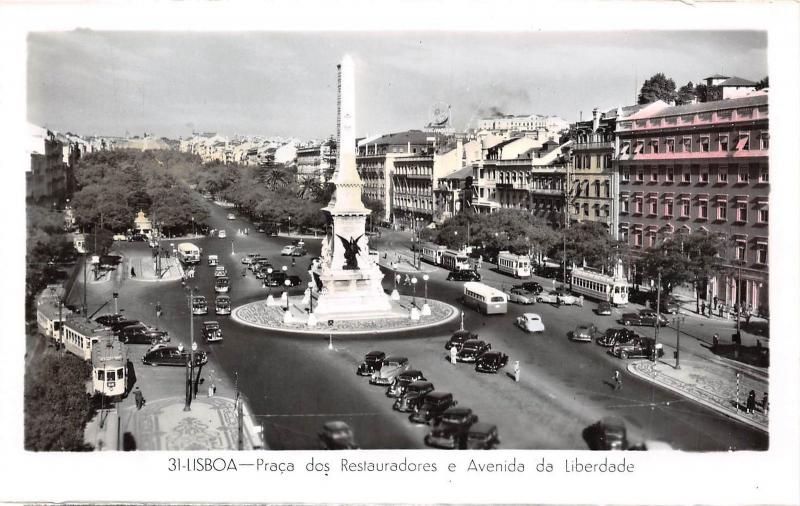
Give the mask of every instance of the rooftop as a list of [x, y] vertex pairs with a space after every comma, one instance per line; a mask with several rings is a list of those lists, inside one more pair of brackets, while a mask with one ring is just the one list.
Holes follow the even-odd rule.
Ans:
[[726, 80], [717, 86], [724, 87], [736, 87], [743, 86], [747, 87], [751, 86], [753, 87], [757, 86], [757, 83], [746, 79], [734, 76]]
[[455, 179], [462, 180], [469, 176], [472, 176], [472, 166], [467, 166], [439, 179], [443, 180], [448, 179], [453, 180]]
[[651, 114], [643, 114], [640, 116], [634, 116], [629, 119], [636, 119], [648, 117], [659, 117], [674, 116], [729, 109], [760, 106], [768, 104], [768, 95], [765, 93], [754, 93], [744, 97], [716, 101], [696, 103], [677, 106], [669, 106], [658, 110]]
[[428, 143], [429, 133], [418, 130], [410, 130], [406, 131], [394, 133], [381, 136], [368, 144], [389, 145], [409, 144], [424, 144]]
[[704, 80], [713, 79], [727, 79], [730, 77], [718, 74], [714, 74], [708, 77], [702, 79]]

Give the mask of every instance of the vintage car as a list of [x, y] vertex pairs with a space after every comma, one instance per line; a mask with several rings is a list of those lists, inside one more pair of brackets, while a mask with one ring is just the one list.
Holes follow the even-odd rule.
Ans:
[[207, 261], [209, 266], [217, 266], [219, 262], [219, 258], [218, 255], [208, 255]]
[[151, 328], [141, 324], [125, 326], [120, 331], [118, 336], [119, 340], [127, 344], [153, 344], [167, 342], [170, 340], [167, 332]]
[[226, 238], [226, 230], [222, 229], [223, 230], [219, 230], [217, 234], [218, 238]]
[[214, 284], [214, 289], [216, 293], [225, 293], [229, 292], [230, 288], [230, 279], [227, 277], [216, 277]]
[[383, 360], [387, 355], [381, 351], [370, 351], [365, 356], [361, 364], [357, 367], [356, 374], [360, 376], [369, 376], [374, 372], [380, 368]]
[[405, 391], [408, 385], [417, 380], [426, 380], [422, 371], [409, 369], [400, 373], [396, 376], [391, 384], [387, 389], [386, 396], [396, 398], [401, 396]]
[[123, 314], [105, 314], [95, 318], [95, 322], [105, 326], [110, 326], [113, 324], [124, 320]]
[[203, 323], [201, 332], [204, 339], [209, 343], [214, 342], [218, 342], [223, 340], [223, 334], [219, 324], [217, 321], [205, 321]]
[[547, 293], [542, 293], [537, 296], [537, 302], [553, 304], [572, 305], [578, 305], [580, 302], [580, 298], [565, 291], [551, 291]]
[[447, 279], [449, 281], [481, 281], [481, 274], [473, 270], [461, 270], [459, 271], [452, 271], [448, 274]]
[[606, 330], [605, 334], [597, 336], [595, 340], [596, 344], [606, 347], [611, 347], [617, 342], [625, 342], [635, 337], [639, 337], [636, 333], [628, 329], [622, 328], [610, 328]]
[[642, 326], [656, 326], [657, 321], [660, 326], [665, 326], [668, 322], [667, 318], [662, 315], [657, 314], [655, 310], [647, 309], [643, 309], [636, 313], [623, 313], [621, 320], [624, 326], [629, 326], [633, 325]]
[[529, 305], [534, 303], [536, 298], [536, 294], [532, 292], [528, 291], [523, 288], [519, 287], [515, 287], [505, 292], [507, 295], [510, 302]]
[[526, 292], [530, 292], [536, 295], [541, 294], [543, 290], [543, 288], [540, 283], [532, 281], [527, 281], [529, 282], [524, 282], [520, 284], [514, 285], [513, 288], [519, 288], [526, 291]]
[[227, 215], [227, 219], [230, 220], [235, 220], [236, 218], [235, 214], [233, 213], [228, 213]]
[[294, 251], [295, 247], [294, 245], [287, 245], [282, 248], [280, 254], [283, 256], [292, 256]]
[[231, 301], [229, 295], [218, 295], [215, 300], [215, 314], [220, 315], [231, 315]]
[[479, 421], [478, 416], [474, 414], [470, 408], [462, 407], [454, 407], [446, 410], [441, 416], [439, 421], [425, 437], [424, 441], [426, 445], [435, 447], [453, 449], [461, 449], [466, 447], [466, 438], [469, 428], [475, 423]]
[[627, 432], [625, 424], [623, 420], [617, 417], [605, 417], [588, 428], [587, 439], [591, 450], [628, 450]]
[[480, 356], [491, 349], [491, 345], [483, 340], [471, 339], [463, 343], [456, 356], [456, 360], [459, 362], [475, 363]]
[[227, 272], [225, 267], [220, 265], [215, 266], [214, 277], [216, 278], [223, 277], [227, 277]]
[[246, 253], [246, 254], [242, 256], [241, 261], [242, 264], [248, 265], [252, 263], [252, 261], [260, 254], [254, 253]]
[[457, 405], [457, 401], [454, 401], [452, 393], [434, 391], [425, 395], [418, 408], [409, 416], [409, 420], [414, 423], [426, 424], [431, 423], [436, 423], [442, 414], [448, 409]]
[[540, 333], [545, 331], [545, 327], [541, 318], [541, 316], [535, 313], [525, 313], [516, 318], [515, 324], [526, 332], [531, 333], [538, 332]]
[[124, 320], [119, 320], [108, 325], [107, 326], [111, 329], [114, 334], [119, 335], [122, 329], [128, 326], [141, 324], [141, 322], [137, 320], [128, 320], [122, 319]]
[[445, 345], [445, 349], [449, 350], [450, 348], [454, 347], [458, 350], [460, 349], [462, 344], [467, 340], [478, 339], [478, 333], [467, 330], [462, 329], [454, 332], [449, 340]]
[[604, 301], [599, 302], [595, 311], [597, 315], [605, 315], [607, 316], [612, 314], [612, 306], [610, 302]]
[[654, 340], [647, 337], [637, 336], [625, 342], [615, 342], [609, 351], [609, 353], [622, 359], [635, 358], [652, 358], [655, 352], [657, 357], [663, 357], [663, 348], [660, 343], [656, 344]]
[[[175, 346], [167, 346], [157, 345], [149, 350], [142, 358], [143, 365], [160, 366], [186, 366], [191, 354], [187, 349], [182, 350]], [[205, 351], [195, 351], [194, 357], [195, 366], [203, 365], [207, 363], [207, 357]]]
[[393, 356], [384, 358], [381, 368], [373, 372], [370, 379], [370, 384], [387, 386], [391, 384], [396, 376], [410, 368], [410, 363], [406, 357], [397, 357]]
[[425, 380], [416, 380], [408, 385], [402, 395], [396, 399], [393, 405], [393, 409], [402, 412], [412, 412], [420, 406], [426, 395], [434, 390], [433, 384]]
[[204, 315], [208, 314], [208, 305], [205, 296], [194, 296], [192, 299], [192, 315]]
[[342, 421], [332, 421], [324, 424], [322, 430], [318, 435], [320, 448], [324, 450], [348, 450], [359, 449], [354, 439], [353, 431], [348, 424]]
[[570, 335], [570, 339], [574, 341], [585, 342], [592, 342], [596, 338], [602, 334], [598, 331], [596, 325], [589, 323], [584, 323], [579, 325], [572, 331]]
[[498, 434], [498, 430], [496, 425], [482, 422], [478, 422], [471, 425], [467, 431], [465, 449], [474, 449], [485, 450], [494, 449], [500, 442]]
[[506, 354], [499, 351], [488, 351], [480, 356], [476, 362], [476, 366], [475, 367], [476, 371], [481, 372], [495, 373], [508, 364], [508, 357]]

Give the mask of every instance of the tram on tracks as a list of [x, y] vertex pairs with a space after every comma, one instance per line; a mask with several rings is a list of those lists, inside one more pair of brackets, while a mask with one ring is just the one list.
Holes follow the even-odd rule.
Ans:
[[124, 397], [127, 391], [128, 380], [127, 359], [127, 348], [125, 344], [119, 341], [112, 336], [104, 336], [95, 343], [91, 350], [92, 380], [92, 393], [113, 400], [118, 400]]

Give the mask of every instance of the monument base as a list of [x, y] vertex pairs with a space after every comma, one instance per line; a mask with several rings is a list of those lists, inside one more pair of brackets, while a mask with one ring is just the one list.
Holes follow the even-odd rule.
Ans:
[[391, 299], [383, 290], [381, 283], [382, 274], [376, 266], [371, 266], [363, 270], [342, 270], [323, 274], [321, 278], [326, 289], [319, 294], [314, 311], [319, 321], [332, 320], [350, 320], [363, 319], [398, 318], [397, 310], [393, 310]]

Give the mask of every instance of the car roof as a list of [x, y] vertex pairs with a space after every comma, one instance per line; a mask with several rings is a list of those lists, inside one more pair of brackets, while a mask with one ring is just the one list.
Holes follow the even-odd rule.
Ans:
[[219, 295], [215, 298], [218, 300], [223, 300], [230, 299], [230, 296], [226, 295]]
[[219, 325], [218, 321], [205, 321], [204, 320], [203, 325]]
[[330, 421], [323, 424], [323, 428], [328, 431], [332, 431], [351, 430], [349, 425], [343, 421]]
[[602, 424], [607, 427], [618, 427], [625, 428], [625, 422], [621, 418], [614, 416], [608, 416], [601, 419]]
[[460, 336], [465, 336], [478, 335], [473, 332], [473, 331], [465, 329], [461, 329], [454, 332], [453, 331], [452, 337]]
[[503, 353], [497, 350], [491, 350], [487, 352], [482, 356], [485, 357], [494, 356], [498, 356], [502, 354]]
[[407, 357], [399, 356], [390, 356], [392, 357], [387, 357], [383, 360], [386, 362], [407, 362], [408, 358]]
[[400, 373], [399, 377], [400, 376], [408, 377], [410, 376], [423, 375], [422, 371], [413, 369], [411, 369]]
[[437, 400], [444, 399], [442, 398], [448, 397], [452, 397], [452, 393], [440, 391], [436, 391], [426, 394], [426, 399]]
[[470, 345], [478, 345], [482, 343], [486, 343], [482, 340], [478, 339], [469, 339], [462, 344], [465, 346], [472, 344]]
[[462, 416], [467, 415], [472, 413], [471, 408], [465, 407], [450, 407], [444, 411], [443, 415], [449, 415]]
[[375, 356], [379, 356], [383, 355], [383, 356], [387, 355], [383, 352], [381, 351], [371, 351], [367, 353], [366, 356], [370, 356], [374, 357]]
[[541, 319], [541, 317], [539, 314], [535, 313], [523, 313], [523, 315], [521, 315], [527, 319]]

